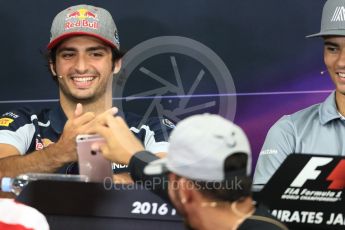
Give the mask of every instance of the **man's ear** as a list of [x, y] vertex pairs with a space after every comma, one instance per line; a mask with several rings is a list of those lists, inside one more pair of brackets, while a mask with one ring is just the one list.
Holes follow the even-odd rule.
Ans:
[[119, 59], [115, 61], [114, 65], [114, 69], [113, 73], [116, 74], [120, 71], [122, 64], [122, 59]]
[[182, 204], [186, 204], [192, 202], [194, 198], [193, 197], [194, 184], [190, 181], [188, 179], [181, 177], [183, 178], [179, 178], [177, 184], [178, 182], [178, 187], [180, 188], [178, 191], [178, 195]]
[[51, 72], [54, 76], [58, 76], [57, 75], [55, 68], [55, 64], [50, 61], [49, 67], [50, 67]]

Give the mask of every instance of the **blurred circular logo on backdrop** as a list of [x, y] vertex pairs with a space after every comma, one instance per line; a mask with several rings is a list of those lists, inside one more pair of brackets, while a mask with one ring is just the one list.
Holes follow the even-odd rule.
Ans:
[[221, 115], [229, 120], [233, 120], [236, 112], [236, 89], [231, 74], [227, 67], [218, 55], [209, 48], [197, 41], [188, 38], [176, 36], [163, 36], [147, 40], [139, 44], [127, 52], [123, 59], [122, 69], [116, 77], [113, 87], [113, 95], [114, 103], [121, 111], [136, 113], [142, 117], [140, 124], [144, 124], [149, 117], [155, 116], [162, 119], [166, 125], [173, 125], [168, 122], [176, 123], [180, 120], [191, 115], [203, 113], [212, 113]]

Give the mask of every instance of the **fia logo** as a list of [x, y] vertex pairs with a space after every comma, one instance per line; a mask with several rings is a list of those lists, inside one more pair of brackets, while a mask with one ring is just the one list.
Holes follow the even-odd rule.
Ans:
[[[312, 157], [309, 161], [290, 185], [292, 187], [301, 187], [309, 180], [316, 180], [321, 173], [321, 170], [317, 170], [318, 167], [327, 165], [329, 163], [333, 160], [333, 158], [323, 157]], [[345, 176], [344, 172], [345, 168], [345, 161], [344, 159], [339, 161], [337, 165], [327, 177], [327, 181], [331, 181], [331, 183], [328, 188], [329, 189], [340, 190], [345, 188]]]

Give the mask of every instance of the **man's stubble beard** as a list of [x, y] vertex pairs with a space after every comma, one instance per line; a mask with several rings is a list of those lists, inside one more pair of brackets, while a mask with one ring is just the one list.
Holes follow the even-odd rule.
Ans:
[[67, 86], [63, 85], [61, 85], [59, 86], [62, 93], [67, 100], [71, 102], [76, 103], [88, 104], [96, 102], [103, 96], [106, 94], [108, 85], [99, 90], [98, 92], [96, 88], [95, 92], [91, 95], [86, 97], [80, 97], [73, 95], [73, 93], [69, 90]]

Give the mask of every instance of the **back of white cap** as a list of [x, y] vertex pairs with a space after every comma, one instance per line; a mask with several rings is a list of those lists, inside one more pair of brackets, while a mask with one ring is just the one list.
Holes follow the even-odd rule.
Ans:
[[[161, 162], [164, 166], [162, 169], [166, 168], [175, 173], [190, 179], [206, 181], [223, 181], [225, 178], [224, 164], [226, 158], [235, 153], [246, 153], [248, 157], [246, 174], [250, 175], [251, 163], [251, 155], [250, 146], [247, 138], [242, 129], [230, 121], [218, 115], [206, 114], [192, 116], [180, 122], [172, 132], [169, 140], [170, 144], [167, 159]], [[150, 174], [157, 174], [155, 173], [150, 173], [150, 165], [155, 166], [155, 171], [157, 171], [157, 163], [152, 163], [145, 169], [145, 173]]]

